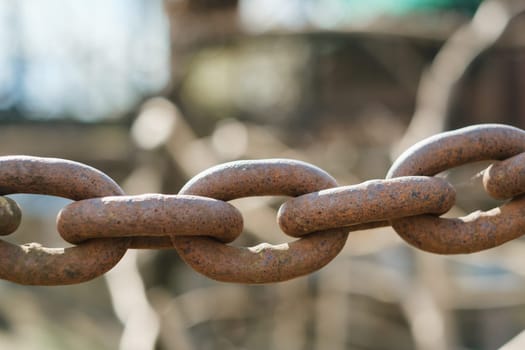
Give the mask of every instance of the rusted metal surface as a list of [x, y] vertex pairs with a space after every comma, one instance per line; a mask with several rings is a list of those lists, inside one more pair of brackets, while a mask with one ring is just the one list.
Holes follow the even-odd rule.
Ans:
[[147, 238], [151, 236], [155, 237], [164, 236], [169, 240], [169, 235], [184, 235], [188, 236], [199, 235], [211, 236], [223, 242], [232, 242], [242, 231], [243, 222], [240, 212], [231, 205], [225, 202], [204, 197], [184, 195], [145, 194], [134, 196], [120, 196], [88, 199], [71, 203], [62, 209], [58, 216], [57, 223], [58, 230], [64, 239], [70, 243], [77, 244], [89, 239], [98, 238], [144, 236], [132, 246], [137, 247], [140, 241], [144, 242], [147, 248], [151, 248], [152, 243]]
[[0, 278], [25, 285], [65, 285], [86, 282], [101, 275], [114, 267], [124, 254], [129, 243], [126, 239], [97, 239], [85, 243], [80, 246], [68, 248], [46, 248], [37, 243], [32, 243], [21, 245], [16, 245], [0, 240]]
[[295, 197], [307, 193], [337, 186], [336, 180], [323, 170], [308, 163], [289, 159], [266, 159], [262, 160], [245, 160], [226, 163], [208, 169], [195, 176], [187, 182], [179, 192], [181, 194], [189, 194], [208, 197], [224, 201], [251, 196], [282, 195]]
[[385, 180], [372, 180], [356, 185], [333, 188], [303, 195], [289, 200], [281, 206], [278, 215], [278, 221], [282, 231], [296, 238], [315, 231], [337, 228], [422, 214], [442, 214], [448, 211], [455, 203], [455, 189], [446, 181], [438, 178], [415, 176]]
[[254, 284], [281, 282], [311, 273], [321, 268], [331, 261], [342, 249], [347, 238], [349, 230], [335, 229], [312, 234], [293, 242], [276, 245], [265, 243], [252, 247], [236, 247], [223, 244], [208, 238], [200, 237], [177, 237], [173, 238], [177, 251], [185, 261], [195, 270], [217, 281]]
[[516, 155], [525, 151], [525, 131], [511, 126], [496, 124], [481, 124], [439, 134], [430, 137], [415, 144], [398, 157], [389, 170], [386, 178], [415, 175], [431, 176], [448, 169], [469, 163], [484, 160], [502, 160]]
[[[517, 199], [508, 204], [485, 212], [479, 211], [465, 217], [454, 219], [440, 218], [436, 216], [425, 215], [392, 220], [392, 226], [404, 240], [420, 249], [431, 252], [443, 254], [469, 253], [494, 247], [510, 240], [524, 233], [522, 220], [523, 216], [522, 201]], [[444, 170], [475, 161], [495, 159], [499, 160], [511, 157], [525, 151], [525, 132], [517, 128], [501, 125], [489, 124], [470, 127], [440, 134], [422, 141], [412, 147], [399, 157], [388, 172], [387, 178], [415, 175], [423, 175], [432, 176]]]
[[[96, 239], [78, 246], [64, 249], [60, 248], [53, 249], [43, 247], [36, 243], [20, 246], [0, 241], [0, 278], [23, 284], [42, 285], [59, 285], [83, 282], [94, 278], [106, 272], [116, 264], [124, 254], [129, 244], [128, 239]], [[112, 180], [100, 171], [79, 163], [59, 159], [21, 156], [12, 156], [8, 157], [0, 157], [0, 194], [22, 193], [43, 194], [58, 196], [76, 200], [95, 197], [118, 195], [124, 194], [121, 188]]]
[[0, 235], [7, 235], [15, 231], [18, 227], [20, 223], [21, 219], [21, 212], [19, 207], [17, 203], [13, 199], [6, 197], [0, 197]]
[[[348, 233], [346, 229], [338, 229], [313, 233], [294, 242], [277, 245], [272, 245], [265, 243], [249, 248], [228, 246], [213, 239], [202, 237], [172, 237], [173, 243], [182, 259], [199, 272], [209, 277], [220, 281], [244, 283], [266, 283], [283, 281], [310, 273], [320, 268], [333, 259], [344, 246]], [[287, 159], [275, 159], [258, 161], [242, 161], [229, 163], [214, 167], [196, 176], [179, 193], [205, 196], [223, 200], [228, 200], [248, 196], [279, 195], [290, 195], [295, 196], [337, 186], [336, 181], [330, 175], [318, 168], [306, 163]]]
[[439, 218], [429, 215], [424, 215], [392, 221], [393, 228], [409, 243], [425, 251], [442, 254], [456, 254], [471, 253], [492, 248], [519, 237], [525, 233], [525, 197], [519, 197], [502, 206], [488, 211], [476, 211], [464, 217], [456, 218]]
[[26, 193], [31, 194], [44, 194], [62, 197], [74, 200], [124, 194], [123, 190], [109, 177], [95, 168], [76, 162], [62, 159], [27, 156], [5, 156], [0, 158], [0, 194]]
[[[115, 182], [100, 171], [79, 163], [58, 159], [20, 156], [0, 157], [0, 236], [7, 235], [18, 227], [21, 215], [16, 202], [1, 195], [16, 193], [33, 193], [59, 196], [76, 200], [60, 211], [57, 221], [58, 230], [66, 240], [79, 245], [69, 248], [46, 248], [36, 243], [18, 246], [0, 240], [0, 278], [23, 284], [48, 285], [79, 283], [96, 277], [113, 267], [129, 248], [176, 249], [182, 259], [199, 272], [216, 280], [243, 283], [267, 283], [287, 280], [313, 272], [331, 261], [343, 248], [349, 231], [390, 225], [409, 243], [426, 251], [445, 254], [468, 253], [491, 248], [522, 235], [525, 224], [525, 153], [525, 132], [509, 126], [490, 124], [470, 127], [440, 134], [422, 141], [410, 148], [393, 164], [385, 180], [374, 180], [355, 185], [338, 187], [335, 179], [321, 169], [304, 162], [282, 159], [231, 162], [211, 168], [191, 179], [177, 195], [148, 194], [128, 197]], [[254, 247], [238, 247], [227, 245], [241, 233], [243, 224], [240, 212], [225, 201], [243, 197], [267, 195], [292, 196], [279, 210], [278, 221], [283, 231], [290, 235], [301, 238], [293, 242], [276, 245], [263, 243]], [[446, 180], [433, 176], [442, 171], [479, 160], [497, 160], [484, 173], [484, 186], [492, 196], [511, 200], [500, 207], [484, 212], [478, 211], [465, 217], [452, 219], [439, 218], [455, 203], [455, 190]]]
[[525, 153], [520, 153], [520, 154], [502, 161], [495, 162], [484, 171], [483, 184], [486, 191], [493, 197], [497, 199], [507, 199], [523, 193], [525, 193]]

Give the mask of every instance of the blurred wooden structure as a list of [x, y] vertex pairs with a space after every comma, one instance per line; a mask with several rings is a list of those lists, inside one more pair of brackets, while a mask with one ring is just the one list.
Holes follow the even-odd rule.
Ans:
[[[180, 97], [181, 90], [199, 62], [195, 60], [195, 54], [206, 50], [223, 49], [232, 53], [231, 58], [242, 64], [242, 51], [247, 46], [263, 55], [268, 51], [268, 42], [281, 43], [280, 50], [286, 50], [286, 41], [300, 42], [307, 47], [302, 68], [301, 97], [294, 109], [281, 119], [297, 126], [323, 124], [328, 120], [349, 122], [373, 112], [378, 108], [385, 110], [394, 118], [407, 123], [414, 108], [414, 99], [422, 70], [429, 64], [444, 42], [465, 20], [462, 16], [442, 14], [436, 15], [439, 21], [430, 20], [427, 16], [415, 15], [411, 18], [381, 18], [363, 28], [359, 26], [326, 30], [310, 27], [291, 30], [277, 28], [263, 33], [251, 33], [239, 22], [237, 1], [218, 1], [212, 6], [191, 5], [192, 1], [166, 1], [166, 7], [170, 18], [173, 48], [173, 96], [183, 111], [190, 110], [198, 119], [217, 118], [213, 111], [203, 110]], [[525, 29], [525, 16], [521, 16], [513, 21], [495, 47], [479, 57], [459, 85], [455, 94], [456, 98], [451, 109], [448, 126], [452, 128], [483, 122], [500, 122], [525, 127], [525, 108], [521, 92], [525, 82], [525, 42], [522, 34]], [[233, 116], [263, 121], [270, 116], [259, 111], [233, 108]]]

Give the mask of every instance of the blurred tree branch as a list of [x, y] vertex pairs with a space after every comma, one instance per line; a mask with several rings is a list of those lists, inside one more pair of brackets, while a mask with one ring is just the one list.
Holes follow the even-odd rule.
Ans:
[[485, 0], [479, 7], [472, 20], [460, 27], [445, 43], [434, 59], [432, 64], [422, 75], [416, 98], [415, 112], [404, 136], [393, 151], [392, 158], [396, 157], [404, 150], [416, 142], [445, 130], [448, 118], [448, 114], [455, 87], [464, 75], [472, 63], [478, 56], [491, 47], [501, 38], [511, 21], [525, 10], [525, 2], [521, 0]]

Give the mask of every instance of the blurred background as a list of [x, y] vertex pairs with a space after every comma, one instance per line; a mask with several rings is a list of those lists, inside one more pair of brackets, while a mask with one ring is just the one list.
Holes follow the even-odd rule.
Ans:
[[[113, 0], [84, 2], [59, 0], [0, 0], [0, 154], [20, 154], [66, 158], [89, 164], [112, 176], [129, 194], [156, 192], [175, 194], [190, 177], [211, 166], [232, 160], [287, 157], [307, 161], [327, 170], [344, 186], [384, 176], [395, 157], [416, 141], [442, 131], [482, 122], [499, 122], [525, 128], [525, 21], [523, 0], [303, 0]], [[209, 280], [187, 267], [173, 251], [130, 251], [108, 275], [82, 285], [59, 287], [26, 287], [0, 281], [0, 348], [29, 349], [309, 349], [433, 349], [514, 349], [525, 348], [508, 342], [525, 328], [525, 243], [520, 239], [488, 251], [470, 255], [440, 256], [419, 252], [402, 242], [391, 228], [352, 232], [342, 253], [318, 273], [283, 283], [258, 286], [233, 285]], [[19, 243], [37, 241], [51, 247], [67, 246], [55, 231], [55, 215], [69, 201], [55, 197], [15, 194], [25, 216], [18, 232], [5, 239]], [[235, 200], [245, 219], [245, 232], [234, 245], [290, 242], [278, 229], [274, 216], [283, 198], [262, 198]], [[458, 205], [447, 215], [456, 216], [499, 205], [482, 191], [478, 174], [488, 162], [452, 170], [444, 174], [458, 190]]]

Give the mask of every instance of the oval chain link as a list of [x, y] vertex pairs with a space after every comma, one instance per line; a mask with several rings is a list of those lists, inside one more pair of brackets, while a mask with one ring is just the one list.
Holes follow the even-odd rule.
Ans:
[[[469, 253], [491, 248], [523, 235], [525, 222], [525, 198], [518, 197], [503, 206], [487, 211], [478, 211], [464, 217], [454, 219], [423, 215], [392, 220], [392, 226], [403, 239], [415, 247], [430, 252], [445, 254]], [[525, 151], [525, 132], [513, 127], [494, 124], [486, 124], [459, 129], [433, 136], [414, 145], [400, 156], [394, 163], [387, 174], [387, 178], [416, 175], [432, 176], [445, 170], [472, 162], [484, 160], [502, 160], [516, 155]]]
[[415, 176], [409, 176], [401, 178], [384, 180], [372, 180], [356, 185], [333, 188], [303, 195], [289, 200], [281, 206], [278, 215], [278, 221], [282, 231], [296, 238], [315, 231], [345, 227], [353, 229], [352, 225], [358, 225], [358, 229], [363, 229], [369, 223], [389, 224], [387, 220], [403, 217], [428, 213], [435, 214], [442, 214], [448, 211], [455, 203], [455, 190], [447, 181], [438, 178]]
[[[172, 237], [173, 243], [182, 259], [197, 271], [211, 278], [221, 281], [243, 283], [264, 283], [284, 281], [316, 271], [333, 259], [344, 246], [348, 233], [345, 228], [313, 233], [293, 242], [277, 245], [272, 245], [265, 243], [250, 248], [229, 246], [212, 239], [203, 237]], [[183, 188], [180, 193], [211, 197], [225, 201], [248, 196], [282, 195], [295, 196], [337, 186], [335, 179], [321, 169], [304, 162], [284, 159], [239, 161], [216, 166], [194, 177]]]
[[[23, 284], [40, 285], [60, 285], [78, 283], [90, 280], [104, 273], [113, 267], [125, 253], [129, 243], [127, 239], [94, 239], [75, 247], [65, 248], [46, 248], [37, 243], [32, 243], [24, 245], [16, 245], [0, 240], [0, 278]], [[0, 195], [20, 193], [54, 195], [75, 200], [87, 198], [117, 195], [122, 195], [123, 191], [115, 182], [102, 172], [83, 164], [62, 159], [18, 156], [0, 157]]]
[[82, 200], [67, 205], [58, 215], [57, 224], [58, 230], [64, 239], [73, 244], [78, 244], [90, 239], [99, 238], [132, 237], [129, 248], [173, 248], [169, 235], [200, 235], [205, 234], [225, 242], [231, 242], [241, 234], [243, 223], [241, 213], [231, 205], [222, 201], [196, 196], [152, 194], [143, 195], [107, 197]]

